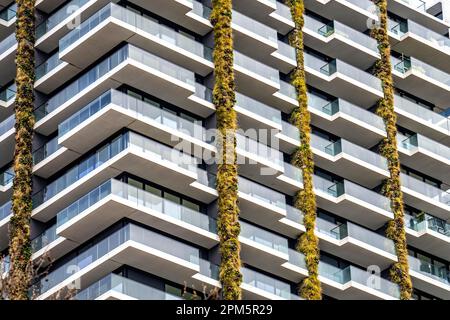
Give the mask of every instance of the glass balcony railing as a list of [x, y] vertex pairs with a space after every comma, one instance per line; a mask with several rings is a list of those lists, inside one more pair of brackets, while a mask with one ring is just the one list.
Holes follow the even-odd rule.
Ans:
[[398, 142], [402, 148], [406, 149], [410, 151], [414, 151], [418, 148], [421, 148], [430, 152], [436, 155], [445, 159], [450, 159], [450, 148], [440, 143], [430, 139], [424, 136], [419, 134], [415, 134], [409, 137], [406, 137], [400, 134], [398, 136]]
[[216, 221], [208, 216], [197, 211], [188, 208], [176, 203], [155, 195], [149, 192], [130, 185], [114, 179], [111, 179], [91, 191], [86, 195], [64, 209], [57, 214], [57, 227], [61, 226], [79, 215], [103, 199], [110, 195], [118, 197], [131, 203], [139, 208], [143, 208], [152, 210], [158, 212], [207, 231], [216, 233]]
[[278, 1], [276, 1], [276, 13], [280, 16], [284, 18], [292, 21], [292, 17], [291, 12], [289, 6], [286, 5]]
[[405, 214], [405, 224], [408, 228], [418, 232], [424, 232], [428, 229], [439, 233], [448, 237], [450, 237], [450, 224], [444, 220], [424, 213], [421, 217], [413, 217], [409, 215]]
[[279, 81], [280, 85], [280, 93], [292, 99], [298, 100], [297, 99], [297, 93], [295, 87], [289, 83], [281, 80]]
[[272, 121], [278, 124], [281, 124], [281, 111], [278, 110], [258, 101], [244, 95], [240, 93], [236, 92], [236, 105], [240, 107], [253, 113], [263, 117], [268, 120]]
[[239, 52], [234, 51], [234, 64], [249, 71], [269, 80], [278, 84], [280, 83], [279, 74], [278, 70], [251, 58]]
[[33, 164], [35, 165], [41, 162], [48, 157], [53, 154], [60, 149], [61, 146], [58, 143], [58, 136], [56, 136], [37, 150], [33, 152]]
[[0, 257], [0, 274], [2, 275], [9, 272], [10, 268], [10, 257], [11, 256], [7, 255], [3, 257]]
[[355, 67], [340, 60], [335, 59], [329, 62], [323, 60], [317, 57], [307, 53], [305, 55], [305, 64], [306, 66], [327, 76], [331, 76], [337, 72], [352, 79], [362, 83], [374, 89], [381, 90], [381, 84], [380, 80], [376, 77], [366, 72]]
[[47, 246], [58, 238], [56, 231], [57, 226], [58, 225], [54, 224], [37, 237], [31, 241], [31, 244], [33, 252], [36, 252]]
[[289, 283], [283, 282], [279, 280], [270, 277], [255, 271], [244, 267], [245, 268], [241, 268], [242, 278], [243, 283], [277, 296], [286, 299], [291, 300], [291, 292]]
[[435, 126], [441, 128], [445, 130], [450, 131], [450, 119], [445, 117], [414, 102], [402, 97], [395, 95], [395, 107], [412, 115], [413, 116], [420, 118], [420, 121], [428, 122], [431, 127]]
[[11, 99], [15, 98], [16, 94], [16, 86], [15, 81], [14, 83], [10, 85], [7, 87], [2, 88], [0, 92], [0, 101], [6, 103], [10, 101]]
[[305, 27], [325, 37], [330, 37], [333, 33], [341, 36], [356, 44], [358, 44], [373, 51], [377, 53], [378, 49], [376, 40], [367, 35], [363, 33], [353, 29], [337, 21], [333, 21], [329, 23], [324, 23], [309, 16], [305, 16]]
[[286, 136], [299, 142], [300, 142], [300, 132], [297, 127], [293, 125], [288, 122], [284, 121], [282, 121], [282, 131], [281, 133]]
[[116, 274], [110, 274], [102, 279], [94, 283], [85, 289], [75, 295], [74, 300], [94, 300], [98, 298], [109, 291], [111, 291], [131, 297], [138, 300], [182, 300], [182, 298], [144, 284], [124, 277]]
[[239, 179], [239, 185], [238, 187], [239, 191], [252, 197], [262, 201], [269, 204], [276, 206], [282, 209], [286, 209], [286, 202], [285, 195], [281, 193], [275, 191], [264, 186], [251, 181], [244, 178], [240, 176]]
[[185, 83], [194, 86], [195, 84], [195, 77], [194, 73], [134, 46], [130, 45], [126, 45], [117, 51], [108, 58], [104, 60], [51, 98], [44, 104], [35, 110], [36, 120], [38, 121], [53, 111], [78, 94], [100, 78], [126, 60], [131, 59], [162, 72], [165, 74]]
[[284, 163], [283, 158], [283, 153], [262, 143], [240, 134], [236, 134], [236, 147], [246, 152], [254, 154], [265, 159], [278, 166], [283, 166]]
[[83, 270], [99, 259], [103, 257], [115, 249], [129, 241], [135, 242], [163, 252], [188, 262], [199, 265], [199, 250], [195, 248], [155, 232], [146, 229], [133, 224], [128, 224], [99, 242], [80, 253], [74, 258], [57, 268], [41, 279], [32, 287], [37, 294], [43, 294], [71, 276], [75, 267], [78, 272]]
[[16, 18], [17, 12], [17, 6], [16, 2], [13, 2], [13, 3], [6, 7], [0, 11], [0, 20], [7, 21], [9, 21], [8, 22], [14, 18]]
[[425, 76], [446, 86], [450, 86], [450, 74], [443, 71], [421, 61], [413, 57], [404, 57], [401, 59], [395, 57], [391, 57], [394, 70], [395, 70], [403, 74], [407, 73], [408, 71], [412, 71], [420, 73]]
[[36, 31], [36, 38], [38, 39], [42, 37], [42, 36], [62, 22], [75, 12], [85, 5], [90, 0], [71, 0], [59, 9], [43, 22], [37, 26]]
[[12, 205], [11, 201], [8, 201], [8, 202], [1, 206], [0, 209], [0, 221], [6, 218], [12, 214]]
[[170, 112], [164, 110], [151, 104], [116, 90], [113, 89], [106, 92], [91, 102], [79, 111], [61, 123], [58, 128], [60, 137], [72, 130], [77, 126], [82, 123], [107, 106], [112, 104], [129, 112], [131, 112], [136, 119], [146, 121], [154, 121], [170, 128], [184, 133], [188, 133], [193, 137], [203, 141], [206, 139], [206, 133], [201, 123], [198, 123], [184, 119]]
[[278, 53], [292, 60], [296, 61], [296, 50], [290, 45], [286, 43], [279, 41], [278, 42]]
[[415, 178], [405, 174], [401, 174], [401, 179], [402, 185], [406, 188], [426, 197], [430, 198], [431, 200], [439, 202], [445, 205], [450, 206], [450, 193], [446, 191], [433, 186]]
[[63, 63], [63, 61], [59, 59], [59, 52], [57, 52], [50, 57], [46, 60], [46, 61], [36, 68], [36, 80], [40, 79], [58, 66]]
[[209, 88], [197, 82], [195, 84], [195, 96], [204, 100], [210, 103], [212, 103], [213, 99], [212, 94], [212, 89]]
[[247, 223], [243, 221], [240, 221], [241, 231], [240, 236], [262, 245], [269, 248], [280, 252], [284, 254], [288, 254], [288, 243], [287, 239]]
[[99, 167], [106, 162], [126, 149], [134, 151], [143, 152], [150, 157], [157, 157], [163, 160], [168, 160], [182, 168], [193, 172], [197, 172], [197, 167], [195, 163], [195, 159], [179, 151], [161, 144], [155, 141], [132, 132], [127, 132], [114, 139], [90, 156], [63, 174], [57, 179], [49, 184], [43, 189], [33, 196], [33, 203], [34, 209], [40, 205]]
[[355, 239], [368, 244], [396, 256], [396, 254], [394, 242], [390, 239], [384, 236], [349, 222], [348, 221], [347, 228], [348, 236]]
[[426, 2], [423, 0], [399, 0], [402, 2], [414, 9], [416, 9], [422, 11], [426, 11]]
[[233, 10], [232, 14], [233, 22], [236, 25], [260, 36], [270, 41], [277, 42], [277, 32], [276, 30], [245, 15], [244, 15], [237, 11]]
[[6, 170], [0, 173], [0, 186], [4, 186], [3, 187], [11, 183], [12, 183], [13, 180], [15, 175], [14, 172], [13, 168], [7, 168]]
[[200, 2], [195, 0], [187, 0], [193, 3], [193, 10], [192, 12], [201, 17], [208, 20], [211, 14], [212, 9], [204, 5]]
[[15, 45], [17, 45], [17, 41], [15, 35], [15, 33], [13, 33], [0, 42], [0, 56], [7, 52], [9, 49]]
[[381, 169], [388, 170], [387, 159], [376, 153], [345, 140], [341, 139], [335, 142], [329, 141], [329, 140], [313, 134], [311, 137], [311, 144], [313, 148], [315, 148], [332, 156], [336, 156], [342, 153], [347, 154], [357, 159]]
[[412, 256], [408, 256], [409, 266], [411, 270], [422, 274], [428, 277], [438, 281], [447, 285], [450, 285], [450, 272], [445, 265], [441, 266], [440, 267], [431, 263], [417, 258]]
[[15, 115], [13, 114], [0, 123], [0, 137], [9, 131], [14, 128], [15, 124]]

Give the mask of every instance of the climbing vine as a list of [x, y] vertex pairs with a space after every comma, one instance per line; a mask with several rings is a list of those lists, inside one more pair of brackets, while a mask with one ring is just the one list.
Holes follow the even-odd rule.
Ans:
[[292, 74], [292, 83], [296, 89], [298, 96], [298, 106], [293, 111], [291, 115], [291, 123], [299, 129], [300, 135], [300, 145], [294, 154], [292, 160], [293, 164], [302, 170], [303, 182], [303, 189], [298, 192], [295, 199], [295, 207], [303, 212], [304, 217], [303, 222], [306, 232], [301, 235], [297, 243], [297, 250], [304, 254], [308, 273], [308, 277], [303, 280], [299, 287], [299, 294], [304, 298], [310, 300], [318, 300], [322, 299], [321, 286], [318, 276], [318, 269], [320, 253], [318, 237], [314, 234], [316, 219], [316, 201], [313, 186], [313, 180], [314, 166], [313, 155], [310, 144], [311, 138], [310, 114], [307, 108], [308, 104], [307, 95], [306, 78], [304, 68], [304, 50], [303, 35], [302, 31], [304, 23], [304, 4], [303, 0], [286, 0], [290, 8], [295, 27], [290, 36], [291, 45], [296, 49], [296, 54], [297, 66]]
[[400, 164], [397, 146], [397, 128], [396, 124], [397, 120], [394, 108], [394, 89], [391, 65], [391, 53], [388, 32], [387, 0], [375, 0], [375, 3], [379, 10], [380, 16], [380, 23], [372, 29], [372, 37], [377, 40], [381, 59], [375, 63], [375, 73], [381, 79], [384, 96], [378, 103], [377, 110], [377, 114], [383, 118], [385, 125], [387, 136], [382, 142], [380, 148], [380, 153], [387, 158], [390, 178], [386, 180], [383, 189], [384, 193], [390, 200], [392, 211], [394, 215], [394, 219], [389, 222], [386, 232], [387, 236], [394, 241], [398, 260], [390, 269], [390, 278], [400, 286], [401, 299], [410, 299], [412, 292], [412, 284], [409, 274], [408, 255], [404, 222], [404, 214], [403, 195], [401, 190], [400, 171]]
[[213, 102], [216, 108], [217, 124], [217, 129], [220, 134], [218, 145], [218, 152], [220, 160], [218, 165], [217, 180], [218, 202], [218, 219], [217, 224], [220, 243], [221, 262], [220, 267], [220, 280], [222, 284], [222, 295], [224, 299], [229, 300], [241, 299], [241, 288], [242, 276], [240, 272], [241, 263], [240, 256], [240, 244], [238, 239], [240, 232], [238, 198], [238, 179], [236, 145], [237, 115], [234, 109], [235, 101], [235, 84], [233, 63], [234, 59], [233, 50], [233, 41], [231, 25], [232, 19], [232, 0], [212, 0], [213, 7], [210, 19], [214, 29], [214, 45], [213, 58], [215, 67], [214, 72], [215, 83], [213, 91]]
[[15, 138], [14, 167], [15, 177], [13, 183], [12, 208], [13, 213], [10, 223], [10, 269], [8, 283], [8, 295], [11, 300], [25, 300], [29, 298], [28, 292], [32, 276], [31, 258], [30, 223], [32, 208], [32, 149], [33, 129], [35, 121], [33, 112], [34, 104], [35, 61], [34, 56], [35, 30], [35, 0], [16, 0], [17, 6], [16, 35], [17, 42], [16, 67], [16, 84], [17, 88], [15, 106], [16, 129]]

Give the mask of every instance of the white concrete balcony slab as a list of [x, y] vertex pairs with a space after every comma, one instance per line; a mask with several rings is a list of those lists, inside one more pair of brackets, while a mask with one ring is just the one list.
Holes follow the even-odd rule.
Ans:
[[315, 49], [325, 54], [347, 62], [358, 68], [365, 70], [372, 66], [380, 57], [378, 51], [377, 43], [375, 39], [338, 21], [334, 20], [327, 24], [316, 19], [311, 16], [305, 15], [305, 24], [304, 28], [305, 44], [310, 47]]
[[444, 267], [439, 268], [439, 267], [428, 262], [424, 261], [412, 256], [408, 257], [410, 270], [409, 271], [414, 287], [418, 289], [433, 295], [442, 299], [448, 300], [450, 297], [450, 272]]

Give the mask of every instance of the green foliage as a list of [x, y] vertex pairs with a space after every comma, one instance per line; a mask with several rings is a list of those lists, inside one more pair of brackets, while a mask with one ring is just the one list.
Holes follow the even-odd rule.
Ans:
[[220, 242], [221, 263], [220, 268], [220, 280], [222, 284], [222, 294], [224, 299], [229, 300], [241, 299], [242, 295], [240, 286], [242, 281], [242, 276], [240, 272], [241, 263], [240, 256], [240, 244], [238, 240], [240, 232], [238, 198], [238, 179], [236, 145], [237, 115], [234, 108], [235, 102], [235, 84], [233, 62], [233, 40], [231, 24], [232, 18], [232, 0], [212, 0], [213, 7], [210, 19], [214, 29], [214, 48], [213, 57], [215, 68], [214, 72], [215, 82], [213, 93], [213, 102], [216, 108], [217, 128], [221, 135], [218, 145], [219, 156], [221, 160], [218, 165], [217, 180], [218, 202], [218, 219], [217, 223]]
[[304, 50], [303, 35], [302, 31], [304, 23], [304, 5], [303, 0], [288, 0], [287, 3], [290, 8], [295, 27], [291, 34], [290, 39], [291, 45], [296, 48], [296, 54], [297, 66], [293, 72], [292, 77], [292, 83], [296, 89], [298, 96], [298, 106], [293, 111], [291, 115], [291, 123], [299, 129], [300, 135], [300, 145], [293, 156], [292, 163], [302, 170], [303, 181], [304, 189], [298, 192], [296, 196], [295, 207], [304, 213], [303, 223], [305, 226], [306, 232], [300, 236], [297, 245], [297, 250], [305, 255], [305, 260], [308, 271], [308, 277], [300, 284], [299, 293], [303, 298], [310, 300], [318, 300], [322, 299], [321, 286], [318, 276], [318, 269], [320, 252], [318, 239], [314, 233], [316, 220], [316, 202], [313, 185], [314, 161], [310, 143], [311, 137], [310, 114], [308, 110], [306, 79], [304, 68]]
[[404, 226], [404, 215], [403, 194], [401, 190], [400, 171], [400, 163], [397, 145], [397, 128], [396, 124], [397, 120], [394, 108], [394, 89], [391, 62], [391, 53], [388, 32], [387, 0], [376, 0], [375, 3], [379, 9], [380, 15], [380, 25], [372, 30], [372, 36], [377, 40], [381, 58], [375, 65], [375, 70], [382, 83], [384, 98], [379, 101], [377, 109], [377, 114], [383, 118], [386, 128], [387, 136], [383, 141], [380, 147], [380, 153], [387, 158], [390, 177], [384, 184], [384, 193], [390, 199], [392, 211], [394, 215], [394, 219], [388, 223], [386, 235], [394, 241], [398, 260], [391, 268], [390, 273], [391, 279], [400, 286], [401, 298], [406, 300], [410, 299], [412, 292], [412, 283], [409, 275], [408, 256], [405, 227]]
[[16, 0], [17, 6], [16, 38], [18, 45], [16, 59], [17, 70], [16, 79], [17, 91], [16, 95], [15, 108], [16, 125], [14, 163], [15, 177], [13, 183], [12, 208], [13, 214], [10, 223], [10, 252], [11, 266], [8, 282], [9, 299], [14, 300], [28, 300], [28, 291], [31, 279], [31, 260], [30, 223], [32, 208], [32, 171], [33, 167], [32, 148], [33, 131], [35, 120], [33, 111], [34, 105], [35, 62], [34, 55], [35, 31], [35, 0]]

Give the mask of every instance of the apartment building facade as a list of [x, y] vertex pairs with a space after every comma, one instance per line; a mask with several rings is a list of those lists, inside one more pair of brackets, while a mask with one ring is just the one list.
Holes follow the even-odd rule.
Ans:
[[[37, 0], [35, 137], [33, 143], [33, 197], [32, 230], [33, 261], [52, 260], [47, 273], [34, 281], [33, 292], [35, 299], [59, 299], [68, 288], [73, 299], [207, 299], [220, 287], [219, 276], [220, 255], [218, 247], [216, 174], [214, 132], [216, 117], [211, 95], [214, 84], [212, 54], [214, 39], [210, 22], [211, 2], [192, 0]], [[312, 130], [311, 145], [315, 160], [314, 187], [317, 204], [316, 232], [320, 249], [319, 275], [324, 299], [400, 299], [399, 287], [389, 279], [388, 269], [397, 259], [394, 243], [385, 236], [386, 225], [393, 217], [389, 199], [383, 195], [382, 184], [389, 176], [387, 160], [377, 150], [386, 133], [382, 118], [375, 113], [376, 102], [383, 97], [380, 79], [373, 75], [373, 64], [380, 58], [376, 40], [370, 37], [370, 26], [379, 20], [371, 0], [305, 0], [305, 65]], [[244, 299], [299, 300], [298, 285], [308, 274], [303, 255], [294, 248], [298, 237], [305, 231], [301, 212], [294, 207], [294, 195], [303, 187], [301, 171], [289, 162], [300, 143], [298, 129], [289, 122], [289, 115], [298, 103], [290, 75], [296, 66], [296, 51], [287, 41], [294, 26], [288, 5], [276, 0], [233, 0], [234, 65], [236, 82], [236, 109], [240, 131], [237, 135], [238, 185], [241, 230], [240, 237], [243, 281], [241, 287]], [[414, 0], [391, 0], [389, 4], [389, 31], [395, 87], [395, 110], [398, 120], [398, 147], [402, 169], [401, 179], [405, 205], [405, 226], [414, 299], [450, 299], [450, 67], [449, 23], [443, 19], [443, 2]], [[8, 232], [11, 210], [14, 141], [15, 59], [17, 48], [14, 32], [17, 6], [10, 0], [0, 0], [0, 251], [6, 256], [4, 272], [8, 270]]]

